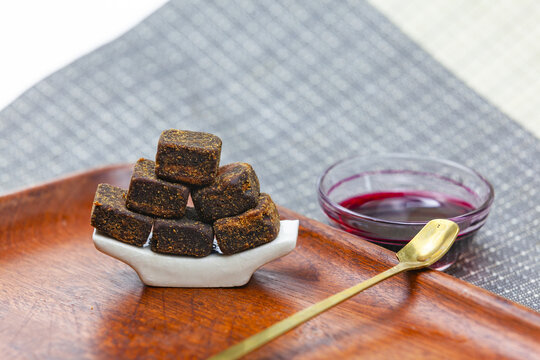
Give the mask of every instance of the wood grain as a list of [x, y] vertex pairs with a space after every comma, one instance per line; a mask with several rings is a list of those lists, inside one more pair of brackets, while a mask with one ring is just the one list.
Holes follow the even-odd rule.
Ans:
[[[0, 198], [0, 352], [2, 358], [205, 358], [326, 297], [376, 274], [397, 263], [393, 253], [341, 231], [280, 208], [282, 218], [300, 218], [301, 230], [297, 248], [290, 254], [259, 269], [247, 286], [229, 289], [182, 289], [145, 287], [131, 268], [98, 252], [93, 246], [89, 221], [91, 203], [97, 183], [104, 182], [126, 186], [129, 179], [130, 166], [118, 166], [89, 171]], [[540, 354], [540, 314], [440, 272], [427, 270], [396, 276], [364, 292], [296, 329], [252, 354], [249, 358], [269, 358], [273, 359], [351, 357], [382, 358], [532, 358]]]

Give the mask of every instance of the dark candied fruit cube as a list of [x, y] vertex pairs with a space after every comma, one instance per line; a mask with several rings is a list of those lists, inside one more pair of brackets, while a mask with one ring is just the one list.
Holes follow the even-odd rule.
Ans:
[[227, 255], [236, 253], [262, 245], [275, 239], [279, 232], [280, 226], [279, 215], [276, 207], [269, 195], [264, 193], [261, 193], [256, 207], [236, 216], [219, 219], [215, 221], [213, 227], [217, 242], [220, 249], [223, 253]]
[[155, 165], [154, 161], [140, 158], [135, 165], [130, 184], [127, 196], [126, 203], [127, 208], [133, 211], [162, 218], [180, 218], [184, 215], [189, 195], [189, 188], [183, 184], [175, 183], [171, 183], [157, 178], [155, 174]]
[[141, 247], [145, 244], [151, 231], [153, 222], [153, 218], [148, 216], [132, 212], [126, 208], [125, 203], [126, 191], [120, 188], [107, 184], [99, 184], [96, 192], [91, 215], [91, 225], [101, 232], [125, 243]]
[[156, 167], [155, 172], [158, 177], [173, 182], [183, 182], [195, 185], [205, 185], [211, 183], [217, 175], [220, 158], [222, 142], [220, 138], [214, 135], [206, 133], [171, 129], [162, 132], [158, 143], [158, 147], [156, 157]]
[[194, 207], [190, 206], [187, 206], [186, 209], [184, 217], [191, 220], [198, 221], [202, 221], [198, 215]]
[[166, 254], [181, 255], [197, 257], [204, 257], [210, 254], [212, 250], [214, 237], [212, 226], [203, 222], [197, 220], [196, 214], [193, 208], [188, 208], [186, 212], [186, 216], [181, 219], [156, 219], [154, 223], [154, 228], [152, 237], [150, 242], [152, 251], [159, 253]]
[[251, 166], [246, 163], [232, 163], [219, 168], [218, 175], [212, 184], [206, 187], [192, 189], [192, 199], [195, 207], [202, 220], [206, 222], [212, 222], [218, 219], [232, 216], [240, 214], [256, 206], [258, 202], [259, 194], [259, 182], [256, 174]]

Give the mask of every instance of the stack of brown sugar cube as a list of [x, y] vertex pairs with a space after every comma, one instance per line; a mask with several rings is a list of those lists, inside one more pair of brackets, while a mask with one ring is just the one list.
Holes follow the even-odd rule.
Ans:
[[[97, 189], [91, 215], [91, 225], [101, 232], [127, 244], [143, 247], [152, 232], [150, 242], [151, 250], [158, 253], [202, 257], [209, 255], [213, 247], [214, 235], [222, 254], [234, 254], [270, 242], [278, 236], [280, 221], [276, 207], [268, 194], [260, 193], [258, 177], [248, 163], [234, 163], [219, 167], [222, 142], [220, 138], [212, 134], [171, 129], [163, 132], [160, 137], [155, 161], [140, 159], [135, 165], [128, 191], [108, 184], [100, 184]], [[190, 193], [195, 207], [187, 206]]]

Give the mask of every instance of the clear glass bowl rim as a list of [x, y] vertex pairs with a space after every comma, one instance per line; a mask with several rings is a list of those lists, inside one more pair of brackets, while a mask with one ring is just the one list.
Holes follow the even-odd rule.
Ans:
[[366, 155], [357, 155], [348, 157], [338, 161], [328, 167], [319, 178], [317, 184], [319, 197], [322, 201], [341, 213], [345, 213], [352, 217], [365, 220], [393, 225], [423, 225], [428, 222], [403, 222], [387, 220], [363, 215], [345, 208], [329, 198], [327, 194], [323, 191], [322, 186], [323, 182], [328, 174], [336, 167], [346, 162], [354, 160], [363, 160], [368, 159], [372, 161], [378, 159], [392, 160], [397, 159], [404, 159], [416, 161], [429, 161], [436, 162], [463, 170], [471, 173], [480, 179], [488, 188], [488, 194], [486, 199], [481, 205], [467, 213], [449, 219], [457, 222], [473, 216], [489, 209], [494, 199], [494, 189], [491, 183], [483, 176], [475, 170], [471, 168], [450, 160], [413, 154], [389, 153], [384, 154]]

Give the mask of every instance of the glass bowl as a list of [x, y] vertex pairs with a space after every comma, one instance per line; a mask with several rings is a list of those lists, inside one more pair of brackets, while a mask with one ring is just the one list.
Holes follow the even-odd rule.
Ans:
[[318, 194], [322, 209], [334, 225], [346, 231], [396, 251], [403, 247], [431, 218], [447, 218], [457, 223], [460, 229], [456, 242], [448, 254], [431, 267], [443, 271], [456, 261], [463, 246], [486, 221], [494, 196], [493, 187], [485, 178], [472, 169], [451, 161], [413, 155], [393, 154], [360, 156], [339, 161], [328, 168], [319, 179]]

